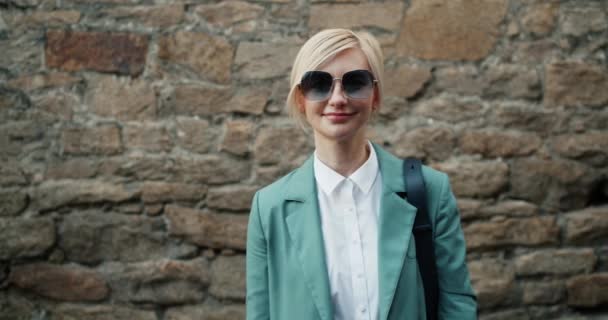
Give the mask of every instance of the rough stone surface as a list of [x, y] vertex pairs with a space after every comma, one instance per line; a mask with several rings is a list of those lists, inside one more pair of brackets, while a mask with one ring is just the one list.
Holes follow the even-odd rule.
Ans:
[[169, 233], [174, 236], [183, 237], [188, 241], [201, 246], [216, 248], [221, 248], [225, 247], [239, 249], [245, 249], [246, 241], [246, 235], [248, 216], [233, 214], [217, 214], [180, 207], [174, 206], [167, 206], [165, 209], [165, 214], [168, 219], [169, 225]]
[[514, 161], [511, 166], [511, 194], [517, 198], [528, 200], [534, 203], [541, 204], [545, 207], [552, 210], [578, 208], [584, 205], [588, 200], [589, 194], [589, 183], [586, 178], [588, 169], [579, 163], [560, 160], [547, 160], [535, 158], [528, 158]]
[[156, 99], [155, 92], [148, 83], [140, 80], [131, 80], [119, 79], [111, 77], [96, 78], [92, 82], [92, 87], [88, 96], [93, 112], [98, 115], [123, 121], [132, 120], [150, 120], [154, 119], [157, 113]]
[[182, 117], [178, 117], [176, 120], [176, 145], [189, 151], [200, 153], [204, 153], [209, 151], [213, 144], [215, 134], [207, 120], [194, 118]]
[[242, 181], [246, 179], [250, 173], [250, 166], [248, 162], [237, 160], [231, 158], [214, 155], [203, 157], [180, 157], [175, 159], [175, 174], [182, 182], [190, 182], [214, 184], [219, 184]]
[[591, 307], [605, 305], [608, 301], [608, 273], [604, 272], [590, 275], [582, 275], [571, 278], [567, 283], [568, 297], [568, 305], [582, 307]]
[[221, 306], [205, 305], [198, 305], [196, 306], [185, 306], [172, 308], [168, 309], [165, 315], [165, 320], [188, 320], [192, 319], [211, 320], [245, 320], [245, 305], [225, 305]]
[[140, 149], [151, 152], [166, 152], [171, 150], [172, 144], [167, 127], [163, 123], [145, 122], [141, 123], [129, 124], [124, 127], [123, 139], [126, 147], [132, 149]]
[[245, 257], [241, 255], [239, 256], [229, 256], [231, 257], [221, 256], [213, 261], [211, 268], [212, 281], [209, 290], [210, 294], [221, 299], [232, 299], [244, 301], [245, 299]]
[[584, 6], [576, 8], [565, 8], [562, 12], [561, 18], [563, 22], [561, 26], [561, 29], [564, 34], [578, 37], [591, 32], [599, 32], [608, 29], [608, 22], [607, 13], [603, 12], [599, 7], [589, 6], [587, 7]]
[[224, 112], [223, 107], [231, 98], [231, 91], [224, 87], [214, 87], [206, 86], [202, 87], [197, 85], [180, 85], [180, 86], [175, 87], [172, 98], [173, 101], [166, 106], [170, 109], [176, 114], [181, 115], [207, 116], [216, 114], [220, 112]]
[[22, 212], [28, 204], [28, 199], [27, 195], [21, 192], [17, 191], [4, 190], [0, 190], [0, 217], [15, 216]]
[[90, 70], [138, 76], [143, 70], [146, 58], [146, 52], [148, 48], [148, 38], [141, 35], [122, 33], [87, 32], [59, 30], [49, 30], [46, 34], [45, 59], [47, 66], [68, 71]]
[[98, 182], [93, 180], [65, 180], [63, 181], [49, 181], [42, 184], [35, 189], [32, 194], [32, 200], [36, 207], [41, 210], [47, 210], [57, 208], [62, 206], [106, 202], [119, 202], [134, 198], [139, 195], [140, 191], [137, 186], [127, 186], [118, 184]]
[[396, 140], [393, 144], [396, 155], [403, 158], [408, 157], [415, 157], [420, 159], [439, 160], [444, 160], [450, 156], [455, 144], [455, 134], [450, 128], [446, 127], [432, 126], [413, 129], [397, 136]]
[[202, 200], [207, 192], [207, 187], [204, 185], [200, 185], [164, 182], [153, 182], [152, 181], [143, 183], [141, 191], [142, 195], [142, 200], [147, 203], [171, 202], [176, 201], [183, 201], [196, 202]]
[[165, 36], [160, 39], [158, 57], [162, 60], [171, 63], [191, 68], [195, 72], [204, 78], [219, 83], [227, 83], [230, 79], [230, 69], [233, 59], [233, 49], [230, 43], [226, 39], [209, 35], [204, 33], [179, 31], [171, 35]]
[[429, 68], [406, 65], [403, 65], [398, 67], [385, 69], [384, 81], [385, 85], [384, 92], [385, 96], [394, 96], [410, 98], [418, 94], [431, 79], [432, 75]]
[[45, 178], [50, 180], [73, 179], [85, 179], [93, 177], [95, 175], [97, 168], [97, 163], [95, 160], [83, 158], [76, 158], [72, 159], [57, 159], [49, 162], [45, 176]]
[[[508, 1], [500, 0], [487, 1], [481, 0], [460, 0], [456, 1], [440, 0], [427, 1], [423, 0], [414, 0], [407, 10], [397, 44], [399, 54], [423, 59], [436, 60], [469, 60], [473, 61], [481, 59], [487, 56], [493, 48], [497, 38], [500, 33], [499, 27], [506, 13]], [[479, 12], [485, 12], [482, 16]]]
[[59, 241], [59, 246], [68, 260], [89, 264], [95, 264], [105, 261], [116, 261], [133, 262], [166, 258], [180, 258], [190, 256], [197, 249], [192, 246], [185, 244], [177, 244], [172, 241], [163, 240], [167, 237], [165, 223], [160, 218], [95, 211], [86, 211], [68, 215], [61, 225], [61, 237]]
[[514, 218], [495, 220], [487, 222], [480, 222], [469, 224], [463, 228], [465, 236], [467, 240], [467, 247], [472, 250], [479, 250], [496, 248], [504, 246], [515, 246], [519, 245], [526, 246], [534, 246], [548, 244], [555, 244], [558, 242], [559, 228], [554, 217], [536, 217], [534, 218]]
[[121, 131], [119, 127], [113, 124], [102, 124], [95, 127], [69, 127], [64, 129], [61, 136], [61, 143], [63, 147], [63, 152], [67, 154], [80, 155], [93, 154], [104, 155], [110, 155], [122, 152], [123, 148], [121, 137]]
[[559, 9], [559, 3], [554, 1], [546, 3], [536, 3], [527, 8], [521, 20], [521, 24], [524, 31], [537, 36], [542, 36], [551, 32], [555, 27], [557, 21]]
[[183, 4], [170, 4], [166, 5], [146, 6], [120, 7], [101, 11], [101, 15], [109, 17], [116, 20], [124, 20], [126, 19], [133, 20], [149, 27], [167, 28], [180, 23], [184, 19], [185, 13]]
[[516, 99], [537, 99], [540, 95], [540, 80], [536, 70], [521, 66], [511, 65], [490, 66], [484, 73], [484, 86], [483, 95], [489, 98], [497, 98], [506, 97]]
[[296, 127], [284, 127], [279, 128], [271, 127], [264, 127], [259, 130], [254, 145], [256, 162], [261, 165], [279, 165], [282, 167], [287, 167], [294, 168], [303, 162], [308, 153], [312, 149], [311, 144], [304, 132]]
[[528, 282], [523, 285], [523, 295], [522, 299], [524, 303], [530, 305], [549, 304], [553, 304], [557, 303], [564, 298], [566, 292], [565, 287], [563, 282], [559, 281], [551, 281], [549, 282]]
[[117, 263], [107, 263], [98, 269], [107, 279], [115, 298], [119, 301], [138, 303], [154, 303], [162, 305], [169, 305], [201, 302], [205, 297], [205, 289], [208, 285], [210, 278], [209, 264], [205, 258], [200, 258], [192, 260], [184, 261], [162, 259], [154, 261], [127, 264]]
[[242, 211], [249, 210], [254, 194], [258, 189], [258, 187], [252, 186], [238, 186], [234, 187], [230, 186], [231, 187], [226, 187], [210, 189], [207, 198], [207, 206], [211, 208], [235, 211]]
[[394, 30], [398, 28], [401, 20], [401, 13], [403, 8], [403, 4], [399, 2], [389, 2], [381, 6], [377, 6], [371, 3], [356, 4], [312, 4], [308, 24], [310, 28], [317, 30], [329, 28], [344, 28], [371, 27], [389, 30]]
[[590, 132], [585, 134], [567, 135], [561, 135], [553, 138], [551, 144], [552, 148], [559, 154], [566, 157], [576, 159], [580, 159], [597, 166], [607, 165], [608, 161], [608, 132]]
[[15, 17], [9, 24], [16, 28], [32, 28], [44, 26], [53, 27], [60, 27], [66, 25], [79, 23], [81, 16], [81, 12], [74, 10], [56, 10], [54, 11], [39, 11], [24, 15]]
[[484, 87], [482, 80], [477, 69], [472, 66], [461, 66], [459, 67], [450, 67], [440, 68], [435, 71], [436, 85], [441, 92], [447, 92], [464, 95], [480, 95]]
[[52, 318], [65, 319], [79, 319], [102, 320], [107, 320], [111, 319], [118, 320], [131, 320], [135, 319], [140, 320], [156, 320], [157, 318], [155, 312], [150, 310], [142, 310], [134, 308], [117, 305], [98, 305], [90, 306], [78, 304], [62, 304], [51, 310]]
[[[497, 161], [475, 161], [473, 162], [464, 162], [458, 163], [454, 162], [438, 163], [433, 165], [436, 169], [446, 172], [450, 178], [454, 193], [459, 196], [486, 197], [494, 195], [500, 192], [507, 186], [508, 182], [509, 167], [505, 163]], [[470, 184], [469, 181], [476, 181], [476, 184]]]
[[47, 73], [38, 73], [36, 74], [23, 76], [12, 80], [8, 82], [9, 86], [28, 92], [43, 89], [66, 87], [67, 88], [80, 84], [84, 81], [81, 77], [73, 76], [68, 73], [60, 72], [49, 72]]
[[[17, 258], [22, 258], [35, 257], [42, 254], [54, 245], [56, 238], [55, 229], [55, 225], [52, 219], [44, 218], [38, 218], [34, 219], [30, 218], [19, 219], [5, 218], [0, 218], [0, 259], [5, 260]], [[37, 230], [32, 234], [31, 230]]]
[[497, 259], [490, 259], [486, 258], [471, 262], [467, 265], [471, 276], [471, 281], [477, 296], [480, 309], [495, 307], [503, 304], [507, 304], [513, 300], [513, 294], [516, 290], [514, 281], [515, 275], [512, 266], [503, 260]]
[[519, 130], [530, 131], [543, 134], [549, 133], [554, 126], [558, 119], [558, 114], [550, 111], [539, 110], [535, 107], [516, 103], [500, 103], [493, 109], [493, 118], [492, 123], [501, 127], [512, 130]]
[[556, 250], [546, 250], [534, 252], [517, 257], [515, 261], [515, 265], [517, 274], [526, 276], [531, 275], [547, 274], [552, 275], [567, 275], [585, 273], [589, 273], [594, 269], [597, 259], [592, 249], [558, 249]]
[[194, 8], [194, 12], [202, 18], [203, 18], [205, 22], [217, 28], [237, 28], [245, 23], [254, 21], [264, 14], [264, 7], [260, 5], [246, 2], [244, 1], [231, 1], [229, 2], [222, 2], [215, 4], [209, 4], [199, 5]]
[[481, 217], [482, 216], [496, 216], [500, 215], [507, 216], [531, 216], [536, 215], [539, 211], [539, 207], [529, 202], [518, 200], [507, 200], [500, 202], [493, 205], [483, 207], [478, 210]]
[[470, 120], [479, 117], [479, 115], [483, 113], [483, 105], [478, 101], [473, 100], [457, 99], [439, 96], [435, 98], [427, 100], [417, 106], [414, 110], [414, 114], [448, 122], [456, 122]]
[[504, 157], [528, 155], [539, 149], [541, 145], [541, 139], [534, 134], [514, 131], [482, 130], [467, 130], [461, 136], [459, 140], [460, 148], [467, 153], [476, 153], [488, 157]]
[[45, 263], [36, 263], [26, 265], [13, 267], [9, 281], [14, 285], [22, 289], [30, 291], [42, 296], [59, 300], [68, 301], [97, 301], [102, 300], [109, 295], [109, 289], [101, 276], [94, 271], [73, 265], [56, 265]]
[[557, 107], [561, 106], [572, 107], [586, 106], [597, 107], [605, 106], [608, 102], [608, 74], [605, 66], [594, 65], [581, 62], [567, 61], [553, 62], [545, 67], [545, 88], [544, 105], [548, 107]]
[[236, 155], [244, 155], [248, 153], [251, 144], [251, 140], [254, 132], [254, 124], [248, 121], [235, 120], [227, 123], [224, 136], [221, 147], [220, 149]]
[[289, 40], [281, 42], [274, 43], [258, 42], [241, 42], [238, 46], [235, 59], [235, 64], [239, 72], [240, 77], [247, 79], [265, 79], [272, 78], [284, 75], [289, 71], [301, 44], [298, 41]]
[[582, 243], [605, 239], [608, 235], [608, 206], [603, 206], [601, 207], [593, 207], [586, 209], [569, 213], [565, 217], [565, 238], [568, 243]]

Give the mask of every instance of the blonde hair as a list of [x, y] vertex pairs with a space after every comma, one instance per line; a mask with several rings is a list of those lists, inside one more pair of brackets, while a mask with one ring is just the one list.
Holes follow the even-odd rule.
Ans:
[[290, 116], [296, 120], [304, 129], [307, 123], [303, 114], [300, 110], [297, 103], [298, 85], [305, 72], [317, 69], [321, 65], [346, 49], [355, 48], [360, 48], [366, 57], [372, 73], [377, 81], [378, 91], [378, 103], [381, 103], [383, 95], [384, 60], [381, 48], [378, 42], [373, 35], [364, 32], [356, 33], [347, 29], [327, 29], [319, 32], [306, 41], [299, 51], [295, 59], [292, 69], [290, 79], [290, 90], [286, 103]]

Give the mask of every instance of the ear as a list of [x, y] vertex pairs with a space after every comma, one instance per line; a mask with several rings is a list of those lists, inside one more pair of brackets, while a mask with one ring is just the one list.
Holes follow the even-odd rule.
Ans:
[[374, 90], [372, 106], [372, 111], [377, 112], [379, 109], [381, 104], [380, 103], [380, 94], [379, 89], [377, 84], [375, 87], [374, 85]]
[[305, 99], [302, 93], [298, 86], [295, 92], [295, 101], [298, 109], [303, 115], [305, 112]]

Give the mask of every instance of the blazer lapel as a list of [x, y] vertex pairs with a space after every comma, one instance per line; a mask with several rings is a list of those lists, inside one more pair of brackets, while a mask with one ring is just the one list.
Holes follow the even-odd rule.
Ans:
[[311, 156], [293, 175], [286, 191], [286, 215], [285, 219], [290, 237], [293, 242], [302, 270], [302, 275], [307, 283], [321, 319], [330, 320], [334, 317], [326, 265], [323, 238], [321, 228], [320, 215], [316, 193], [316, 184], [314, 178], [313, 159]]
[[378, 251], [379, 289], [379, 314], [381, 320], [387, 319], [393, 300], [403, 266], [407, 250], [409, 245], [417, 209], [399, 195], [406, 191], [403, 176], [402, 161], [374, 145], [377, 154], [383, 182], [383, 192], [380, 207]]

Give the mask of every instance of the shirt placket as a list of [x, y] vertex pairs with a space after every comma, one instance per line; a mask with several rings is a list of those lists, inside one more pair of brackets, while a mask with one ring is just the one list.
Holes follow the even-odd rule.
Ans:
[[367, 289], [367, 284], [365, 274], [365, 263], [364, 259], [362, 241], [356, 204], [354, 194], [354, 185], [350, 180], [346, 180], [345, 188], [346, 190], [346, 207], [349, 224], [348, 229], [350, 232], [346, 234], [350, 237], [349, 254], [351, 270], [351, 280], [353, 291], [352, 293], [353, 297], [354, 307], [356, 311], [356, 319], [369, 320], [369, 316], [370, 312], [369, 307]]

